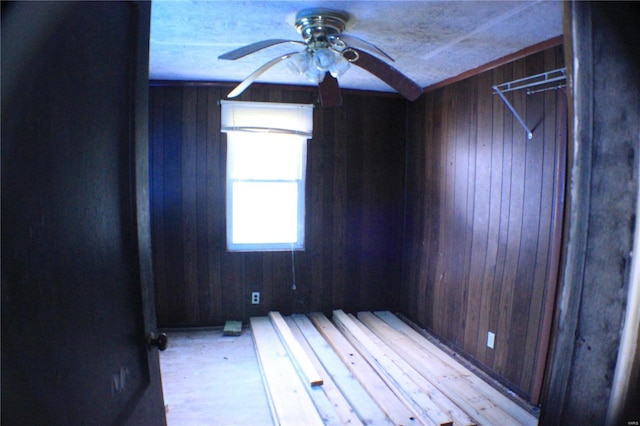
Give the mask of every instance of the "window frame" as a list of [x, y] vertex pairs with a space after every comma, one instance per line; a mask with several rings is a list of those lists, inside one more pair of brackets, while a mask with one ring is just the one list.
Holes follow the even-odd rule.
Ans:
[[[264, 107], [268, 109], [272, 108], [283, 111], [288, 107], [294, 109], [305, 109], [306, 122], [302, 124], [297, 124], [288, 116], [286, 122], [292, 128], [283, 128], [283, 121], [279, 122], [276, 128], [266, 127], [264, 122], [246, 122], [234, 115], [230, 120], [228, 111], [226, 119], [223, 109], [221, 131], [227, 134], [226, 142], [227, 146], [225, 184], [225, 202], [226, 246], [228, 252], [260, 252], [305, 250], [306, 208], [306, 173], [308, 144], [312, 131], [312, 111], [313, 105], [252, 102], [220, 101], [224, 109], [225, 103], [235, 107], [259, 108]], [[295, 183], [297, 191], [296, 214], [297, 219], [296, 236], [296, 242], [234, 242], [234, 187], [239, 188], [236, 184], [244, 182], [249, 183]], [[295, 149], [300, 151], [299, 177], [295, 179], [259, 178], [254, 177], [244, 178], [232, 177], [230, 171], [232, 144], [240, 143], [249, 133], [253, 143], [261, 138], [268, 139], [257, 143], [273, 143], [273, 137], [280, 134], [288, 138], [298, 138], [295, 142], [300, 144]], [[243, 133], [241, 140], [233, 139], [237, 133]]]

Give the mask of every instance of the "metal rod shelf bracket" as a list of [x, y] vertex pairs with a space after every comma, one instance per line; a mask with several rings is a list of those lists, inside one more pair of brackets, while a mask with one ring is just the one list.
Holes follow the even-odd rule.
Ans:
[[[498, 94], [503, 101], [514, 115], [527, 134], [529, 140], [533, 138], [533, 133], [528, 127], [512, 105], [503, 94], [511, 91], [527, 89], [527, 95], [533, 94], [542, 91], [563, 88], [566, 84], [566, 68], [560, 68], [558, 69], [538, 74], [528, 77], [492, 86], [494, 94]], [[538, 89], [532, 89], [539, 86], [546, 86]]]

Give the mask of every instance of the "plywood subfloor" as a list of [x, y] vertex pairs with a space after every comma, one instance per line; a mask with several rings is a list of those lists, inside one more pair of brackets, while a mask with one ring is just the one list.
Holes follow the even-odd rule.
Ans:
[[[168, 425], [271, 425], [279, 414], [271, 410], [274, 395], [268, 396], [263, 380], [251, 330], [245, 328], [241, 336], [223, 336], [222, 328], [214, 330], [169, 333], [170, 346], [161, 356], [161, 364]], [[475, 391], [484, 384], [465, 374], [460, 375], [460, 371], [433, 373], [441, 367], [433, 365], [423, 372], [439, 389], [449, 393], [448, 384], [454, 376], [464, 377], [456, 387], [455, 393], [470, 395], [471, 401], [466, 409], [472, 416], [462, 413], [453, 419], [455, 424], [507, 424], [500, 422], [501, 416], [493, 417], [483, 408]], [[394, 376], [385, 377], [385, 382], [408, 380], [396, 366], [405, 362], [390, 351], [352, 315], [350, 319], [341, 313], [343, 322], [356, 321], [350, 325], [352, 334], [361, 334], [355, 327], [356, 322], [369, 336], [359, 336], [367, 342], [359, 349], [382, 376], [387, 375], [384, 369], [397, 370]], [[362, 420], [375, 418], [375, 410], [364, 416], [357, 413], [367, 411], [367, 407], [355, 409], [347, 407], [347, 416], [361, 416], [346, 423], [383, 424], [404, 424], [406, 421], [389, 421], [394, 415], [383, 418], [383, 423]], [[414, 403], [425, 399], [416, 393], [417, 387], [425, 384], [426, 380], [419, 381], [416, 372], [412, 369], [413, 378], [407, 383], [413, 391], [404, 395], [414, 399], [413, 412], [420, 412], [420, 407]], [[315, 402], [326, 424], [345, 423], [335, 420], [346, 416], [337, 411], [337, 416], [324, 414], [317, 400], [319, 387], [315, 387]], [[287, 318], [287, 322], [304, 345], [309, 349], [295, 323], [311, 325], [306, 317], [297, 319]], [[377, 403], [386, 413], [393, 409], [387, 396]], [[334, 344], [320, 342], [321, 351], [339, 352]], [[337, 386], [330, 380], [325, 385], [346, 388], [345, 379], [336, 374]], [[512, 424], [536, 424], [536, 419], [532, 417]], [[360, 384], [371, 394], [372, 388], [371, 383], [363, 383], [360, 377]], [[416, 356], [406, 347], [405, 358], [409, 361]], [[435, 395], [431, 390], [428, 396], [441, 405], [437, 399], [447, 397]], [[416, 424], [430, 424], [430, 419], [425, 416], [425, 421], [409, 421]], [[288, 358], [281, 348], [274, 352], [277, 356]], [[406, 344], [396, 340], [395, 349], [402, 353], [399, 345]], [[316, 327], [320, 325], [318, 318], [311, 317]], [[346, 397], [355, 402], [356, 397], [352, 394]], [[363, 321], [367, 319], [372, 313], [364, 313]], [[338, 326], [345, 332], [344, 325], [337, 321]], [[381, 337], [391, 332], [382, 330]], [[369, 347], [369, 352], [363, 350], [365, 346]], [[414, 366], [420, 369], [420, 361]], [[340, 403], [336, 402], [334, 407], [339, 408]], [[324, 375], [328, 374], [320, 365]], [[430, 410], [425, 406], [424, 414]], [[356, 339], [353, 344], [361, 345]], [[370, 323], [377, 318], [369, 318]], [[476, 405], [480, 410], [473, 411]], [[464, 406], [465, 402], [457, 401]], [[285, 355], [277, 355], [278, 351]]]
[[268, 401], [264, 388], [250, 330], [244, 329], [240, 336], [224, 336], [222, 326], [218, 329], [195, 331], [167, 332], [169, 339], [169, 346], [165, 351], [160, 353], [160, 358], [167, 422], [169, 426], [245, 425], [256, 426], [273, 424]]

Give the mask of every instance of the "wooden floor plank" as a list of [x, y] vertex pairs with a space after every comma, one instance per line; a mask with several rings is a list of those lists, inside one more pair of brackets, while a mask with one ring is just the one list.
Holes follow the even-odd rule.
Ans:
[[399, 354], [444, 394], [480, 424], [520, 424], [473, 387], [451, 368], [429, 352], [425, 351], [411, 339], [394, 329], [375, 315], [368, 317], [361, 317], [362, 321], [379, 337]]
[[[168, 403], [169, 415], [176, 414], [183, 418], [219, 419], [222, 405], [228, 410], [223, 416], [239, 424], [266, 424], [271, 421], [275, 424], [295, 425], [299, 424], [354, 425], [428, 424], [432, 419], [441, 424], [451, 418], [455, 426], [468, 424], [476, 420], [478, 425], [534, 425], [538, 420], [523, 407], [476, 375], [430, 339], [428, 335], [387, 311], [358, 313], [360, 319], [336, 310], [333, 323], [322, 315], [317, 328], [306, 315], [297, 315], [284, 318], [279, 315], [250, 319], [252, 332], [237, 337], [218, 339], [226, 345], [247, 338], [258, 379], [254, 384], [262, 395], [261, 411], [251, 408], [257, 397], [246, 402], [246, 410], [231, 402], [239, 394], [250, 393], [239, 374], [225, 381], [209, 381], [198, 393], [219, 390], [217, 396], [208, 396], [219, 404], [205, 404], [206, 409], [189, 406], [189, 414], [185, 416], [185, 407], [175, 398]], [[294, 362], [274, 324], [272, 317], [280, 318], [325, 384], [311, 387]], [[406, 410], [418, 412], [413, 421], [393, 414], [393, 421], [386, 414], [389, 392]], [[439, 419], [428, 411], [435, 405], [449, 417]], [[388, 393], [379, 393], [370, 384], [376, 380], [384, 386]], [[196, 377], [202, 377], [205, 362], [188, 364], [198, 369]], [[367, 366], [370, 374], [354, 374], [354, 366]], [[218, 357], [227, 361], [229, 348], [221, 348]], [[327, 340], [320, 330], [333, 336]], [[225, 330], [218, 328], [217, 333], [221, 337]], [[512, 405], [511, 412], [502, 405]], [[518, 418], [518, 410], [526, 413]], [[195, 421], [204, 425], [210, 421]], [[206, 414], [212, 408], [216, 413]]]
[[323, 377], [323, 385], [313, 388], [314, 392], [319, 391], [323, 392], [331, 404], [340, 422], [329, 423], [325, 420], [325, 424], [339, 424], [356, 426], [363, 425], [351, 406], [333, 380], [324, 368], [300, 330], [294, 320], [294, 316], [284, 318], [292, 334], [298, 342], [317, 372]]
[[378, 311], [374, 314], [380, 318], [396, 330], [403, 333], [424, 349], [430, 351], [443, 362], [445, 362], [453, 368], [476, 389], [483, 393], [483, 394], [502, 410], [515, 419], [522, 425], [537, 425], [538, 419], [492, 386], [481, 378], [459, 363], [454, 360], [448, 355], [402, 320], [392, 313], [388, 311]]
[[299, 378], [295, 368], [268, 317], [251, 317], [250, 322], [255, 345], [262, 372], [276, 419], [278, 424], [295, 426], [302, 425], [324, 425], [324, 422], [307, 392], [306, 387]]
[[441, 410], [419, 387], [405, 372], [401, 370], [369, 336], [355, 324], [357, 320], [350, 317], [341, 310], [334, 310], [333, 315], [333, 321], [343, 334], [360, 352], [370, 363], [393, 392], [411, 408], [423, 423], [445, 426], [452, 426], [452, 419]]
[[[360, 321], [355, 322], [362, 330], [385, 354], [390, 359], [407, 375], [413, 380], [416, 384], [433, 402], [439, 409], [452, 419], [455, 425], [460, 425], [471, 426], [475, 425], [474, 420], [443, 394], [430, 382], [418, 372], [389, 346], [385, 343]], [[372, 314], [369, 312], [366, 312], [357, 314], [360, 315]]]
[[323, 380], [319, 373], [316, 370], [300, 345], [293, 335], [289, 327], [279, 312], [272, 311], [268, 314], [276, 330], [289, 354], [308, 384], [311, 386], [319, 386], [323, 384]]
[[348, 367], [353, 374], [394, 424], [401, 425], [409, 425], [419, 423], [414, 414], [391, 390], [376, 372], [324, 314], [317, 312], [309, 314], [311, 320], [322, 335], [332, 347], [336, 353]]
[[300, 330], [327, 372], [329, 376], [340, 390], [355, 412], [360, 420], [365, 424], [376, 425], [391, 425], [392, 423], [356, 378], [329, 345], [320, 333], [306, 316], [302, 315], [294, 315], [293, 318]]

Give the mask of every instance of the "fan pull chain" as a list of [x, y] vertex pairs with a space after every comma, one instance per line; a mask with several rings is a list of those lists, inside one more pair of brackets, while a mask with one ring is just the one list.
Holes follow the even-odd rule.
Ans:
[[292, 245], [291, 255], [292, 275], [292, 290], [296, 291], [295, 290], [297, 289], [296, 284], [295, 262], [294, 254], [295, 252]]

